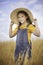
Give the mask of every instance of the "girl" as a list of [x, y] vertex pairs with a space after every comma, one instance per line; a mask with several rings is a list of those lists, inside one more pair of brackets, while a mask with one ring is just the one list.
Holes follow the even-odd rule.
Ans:
[[[34, 35], [39, 37], [40, 36], [40, 32], [39, 28], [37, 24], [37, 20], [35, 19], [33, 20], [33, 17], [30, 11], [24, 8], [19, 8], [15, 10], [11, 13], [11, 18], [12, 20], [15, 19], [14, 17], [16, 17], [16, 20], [17, 20], [16, 23], [20, 23], [19, 24], [14, 30], [15, 31], [12, 31], [12, 27], [14, 23], [13, 21], [11, 21], [9, 31], [9, 37], [11, 38], [15, 36], [17, 34], [16, 45], [15, 54], [14, 52], [15, 62], [16, 62], [19, 56], [19, 54], [23, 55], [23, 60], [23, 62], [26, 54], [26, 51], [28, 55], [28, 59], [31, 58], [31, 36], [32, 32]], [[33, 26], [32, 21], [34, 24]], [[22, 61], [22, 65], [23, 65], [23, 63]], [[14, 20], [14, 21], [15, 21], [15, 20]]]

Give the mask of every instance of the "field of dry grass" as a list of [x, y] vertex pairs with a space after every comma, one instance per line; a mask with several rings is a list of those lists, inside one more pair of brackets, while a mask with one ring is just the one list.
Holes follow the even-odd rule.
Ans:
[[[15, 65], [14, 60], [14, 52], [16, 45], [17, 44], [13, 41], [7, 41], [5, 42], [0, 42], [0, 65]], [[32, 42], [32, 59], [30, 60], [30, 64], [28, 65], [43, 65], [43, 40], [36, 40]], [[25, 62], [27, 61], [26, 59]], [[27, 65], [26, 63], [25, 65]]]

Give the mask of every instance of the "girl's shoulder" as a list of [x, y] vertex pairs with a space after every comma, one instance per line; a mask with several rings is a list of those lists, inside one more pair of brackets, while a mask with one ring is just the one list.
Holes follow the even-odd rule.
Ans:
[[31, 24], [29, 24], [28, 27], [29, 28], [35, 27], [35, 25]]
[[30, 30], [30, 31], [34, 31], [36, 29], [35, 25], [31, 24], [26, 28]]

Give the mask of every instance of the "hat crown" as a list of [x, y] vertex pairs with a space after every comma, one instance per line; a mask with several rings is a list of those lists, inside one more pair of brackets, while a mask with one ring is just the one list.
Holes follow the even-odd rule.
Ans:
[[31, 12], [29, 12], [31, 11], [25, 8], [18, 8], [14, 10], [13, 10], [10, 15], [11, 21], [15, 23], [15, 24], [19, 24], [19, 22], [17, 20], [17, 13], [20, 11], [25, 11], [28, 15], [29, 16], [31, 21], [33, 21], [33, 16]]

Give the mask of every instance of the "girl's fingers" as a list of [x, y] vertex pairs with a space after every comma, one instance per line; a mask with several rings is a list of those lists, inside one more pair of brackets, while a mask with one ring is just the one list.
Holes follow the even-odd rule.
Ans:
[[10, 22], [14, 24], [14, 22], [12, 21]]
[[34, 19], [33, 24], [37, 24], [37, 19]]
[[37, 21], [37, 19], [34, 19], [34, 21]]
[[15, 24], [11, 21], [10, 25], [11, 25]]

